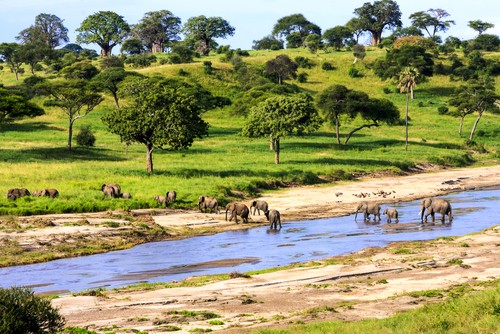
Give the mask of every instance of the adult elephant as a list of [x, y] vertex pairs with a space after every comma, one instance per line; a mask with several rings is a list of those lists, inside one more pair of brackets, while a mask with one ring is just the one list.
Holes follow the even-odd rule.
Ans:
[[441, 214], [441, 223], [445, 225], [445, 216], [448, 216], [449, 223], [451, 223], [453, 218], [452, 215], [452, 208], [450, 202], [447, 200], [439, 198], [426, 198], [422, 200], [420, 208], [421, 220], [422, 223], [427, 223], [427, 217], [431, 214], [433, 224], [435, 221], [435, 213]]
[[30, 196], [31, 195], [28, 189], [24, 188], [11, 188], [13, 189], [9, 189], [7, 193], [7, 198], [11, 200], [15, 200], [21, 197], [28, 196]]
[[231, 217], [230, 215], [229, 221], [230, 221], [234, 218], [236, 223], [238, 224], [238, 221], [237, 216], [241, 216], [243, 223], [248, 223], [249, 212], [249, 208], [243, 203], [236, 202], [232, 203], [229, 203], [226, 207], [226, 216], [225, 218], [227, 222], [227, 218], [228, 212], [231, 212]]
[[257, 211], [260, 216], [260, 211], [262, 211], [265, 213], [267, 210], [268, 212], [268, 204], [266, 201], [262, 200], [255, 200], [253, 201], [252, 201], [250, 206], [250, 210], [251, 212], [253, 207], [253, 215], [255, 215], [256, 211]]
[[166, 196], [165, 196], [167, 200], [168, 203], [174, 203], [176, 200], [176, 191], [168, 191], [167, 193], [166, 191]]
[[278, 224], [280, 230], [282, 227], [281, 221], [280, 212], [274, 209], [272, 209], [265, 212], [266, 217], [270, 223], [270, 228], [273, 229], [278, 229]]
[[217, 198], [205, 196], [200, 196], [198, 202], [198, 208], [199, 208], [201, 212], [206, 212], [208, 208], [209, 209], [211, 213], [213, 209], [217, 214], [219, 214], [219, 210]]
[[357, 220], [357, 214], [359, 213], [363, 213], [363, 217], [365, 222], [370, 220], [370, 214], [374, 214], [374, 222], [377, 222], [377, 216], [378, 218], [378, 222], [382, 221], [381, 220], [381, 216], [380, 214], [381, 208], [379, 204], [371, 202], [364, 201], [359, 203], [356, 209], [355, 220]]
[[118, 184], [114, 183], [110, 184], [103, 184], [101, 187], [101, 189], [104, 195], [107, 196], [114, 198], [118, 198], [121, 197], [121, 188]]

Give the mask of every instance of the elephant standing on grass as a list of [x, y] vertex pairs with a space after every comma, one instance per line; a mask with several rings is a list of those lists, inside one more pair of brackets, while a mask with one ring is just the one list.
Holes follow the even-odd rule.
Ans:
[[217, 199], [213, 197], [201, 196], [200, 195], [198, 202], [198, 208], [199, 208], [201, 212], [206, 212], [208, 208], [209, 209], [211, 213], [213, 209], [217, 214], [219, 214], [219, 210], [218, 203]]
[[154, 198], [155, 201], [162, 206], [165, 206], [166, 208], [167, 201], [166, 197], [159, 195], [155, 195]]
[[227, 216], [228, 212], [231, 212], [231, 217], [230, 215], [229, 221], [230, 221], [234, 218], [236, 223], [238, 224], [238, 221], [237, 216], [241, 216], [243, 223], [248, 223], [249, 211], [249, 209], [244, 203], [240, 203], [236, 202], [235, 203], [231, 203], [226, 206], [226, 216], [225, 218], [227, 222]]
[[256, 211], [257, 211], [259, 215], [261, 210], [265, 213], [267, 210], [268, 212], [268, 204], [266, 201], [262, 200], [253, 200], [250, 206], [250, 210], [251, 212], [253, 207], [253, 215], [255, 215]]
[[118, 198], [121, 197], [121, 188], [118, 184], [114, 183], [112, 184], [103, 184], [101, 187], [101, 189], [104, 195], [107, 196], [114, 198]]
[[[427, 223], [427, 218], [430, 214], [432, 218], [432, 223], [436, 222], [435, 221], [435, 213], [441, 214], [441, 223], [445, 225], [445, 216], [448, 216], [449, 223], [451, 223], [453, 218], [452, 215], [452, 210], [451, 205], [448, 200], [442, 199], [430, 198], [426, 198], [422, 200], [420, 208], [421, 220], [422, 223]], [[427, 208], [427, 211], [424, 218], [424, 212]]]
[[393, 218], [394, 219], [396, 224], [399, 222], [398, 217], [398, 213], [397, 209], [393, 208], [386, 208], [383, 212], [384, 215], [387, 215], [387, 223], [391, 223]]
[[359, 213], [363, 213], [364, 219], [365, 222], [370, 221], [370, 214], [374, 214], [374, 222], [377, 222], [377, 216], [378, 218], [379, 223], [381, 219], [380, 214], [381, 208], [379, 204], [365, 201], [359, 203], [356, 209], [355, 220], [357, 219], [357, 214]]
[[176, 191], [168, 191], [166, 194], [167, 203], [174, 203], [176, 200]]
[[8, 190], [7, 195], [6, 197], [11, 200], [15, 200], [21, 197], [28, 196], [30, 196], [30, 193], [28, 189], [24, 188], [13, 188]]
[[283, 228], [282, 227], [280, 215], [280, 212], [274, 209], [272, 209], [265, 212], [266, 217], [270, 223], [270, 228], [273, 229], [278, 229], [278, 223], [279, 225], [279, 229]]

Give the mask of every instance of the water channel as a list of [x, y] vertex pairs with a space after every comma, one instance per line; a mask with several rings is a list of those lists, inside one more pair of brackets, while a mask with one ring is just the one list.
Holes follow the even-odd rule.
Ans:
[[279, 232], [271, 231], [266, 227], [259, 227], [241, 231], [233, 231], [181, 240], [156, 242], [139, 245], [131, 249], [83, 257], [57, 260], [38, 264], [0, 268], [0, 287], [21, 286], [30, 286], [37, 292], [62, 291], [73, 292], [102, 287], [111, 288], [142, 282], [168, 282], [196, 275], [235, 272], [242, 272], [279, 266], [350, 253], [372, 246], [383, 246], [395, 241], [427, 240], [445, 236], [458, 236], [481, 230], [500, 223], [500, 190], [483, 190], [450, 194], [443, 197], [452, 203], [454, 219], [452, 224], [441, 225], [438, 218], [436, 225], [421, 225], [419, 218], [419, 201], [394, 204], [400, 214], [400, 223], [387, 229], [384, 216], [381, 224], [363, 223], [362, 218], [355, 222], [353, 215], [341, 217], [315, 220], [284, 222], [283, 227]]

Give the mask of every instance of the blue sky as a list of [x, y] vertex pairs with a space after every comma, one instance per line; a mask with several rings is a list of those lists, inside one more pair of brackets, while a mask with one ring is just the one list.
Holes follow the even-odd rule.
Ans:
[[[61, 18], [68, 29], [71, 42], [75, 42], [75, 31], [86, 17], [96, 12], [106, 10], [113, 11], [122, 16], [130, 24], [136, 24], [146, 12], [167, 9], [180, 18], [184, 24], [189, 17], [201, 15], [210, 16], [220, 16], [227, 20], [236, 29], [234, 37], [216, 40], [221, 45], [230, 44], [232, 48], [251, 49], [252, 41], [268, 35], [279, 18], [292, 14], [301, 13], [310, 21], [320, 26], [323, 30], [346, 23], [353, 15], [354, 9], [360, 7], [366, 2], [374, 2], [366, 0], [248, 0], [244, 1], [230, 0], [75, 0], [1, 0], [0, 42], [14, 42], [19, 32], [33, 24], [36, 16], [41, 13], [53, 14]], [[487, 33], [500, 35], [500, 5], [498, 0], [398, 0], [404, 25], [409, 26], [408, 15], [418, 11], [425, 11], [431, 8], [445, 9], [450, 14], [449, 18], [457, 23], [442, 37], [450, 35], [464, 39], [473, 39], [477, 33], [467, 26], [468, 21], [477, 19], [495, 24], [495, 28], [488, 30]], [[86, 47], [95, 49], [96, 45], [87, 45]]]

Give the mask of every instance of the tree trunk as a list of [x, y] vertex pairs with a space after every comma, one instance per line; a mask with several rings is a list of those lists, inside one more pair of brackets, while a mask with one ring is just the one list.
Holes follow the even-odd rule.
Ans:
[[69, 150], [71, 151], [72, 149], [72, 140], [73, 126], [74, 120], [70, 120], [69, 124], [68, 135], [68, 140], [67, 145]]
[[460, 137], [462, 136], [462, 132], [464, 120], [465, 116], [462, 116], [460, 122], [459, 129], [458, 133]]
[[481, 118], [482, 114], [482, 112], [479, 112], [478, 116], [472, 127], [471, 132], [469, 137], [469, 141], [473, 141], [473, 137], [475, 133], [476, 129], [477, 126]]
[[374, 31], [370, 31], [370, 32], [372, 36], [371, 43], [372, 46], [378, 46], [380, 44], [381, 40], [381, 33], [383, 32]]
[[274, 151], [274, 140], [272, 136], [272, 134], [270, 134], [270, 144], [269, 149], [272, 151]]
[[405, 121], [406, 127], [405, 148], [406, 152], [408, 149], [408, 128], [409, 108], [409, 95], [407, 91], [406, 98], [406, 108]]
[[279, 164], [280, 145], [280, 140], [278, 139], [276, 139], [274, 143], [275, 159], [274, 157], [275, 164]]
[[152, 153], [154, 148], [153, 147], [151, 144], [147, 144], [146, 161], [147, 167], [147, 171], [149, 174], [153, 174], [153, 164]]
[[339, 131], [340, 123], [337, 115], [336, 118], [336, 134], [337, 144], [340, 144], [340, 138]]
[[154, 53], [159, 53], [163, 52], [163, 46], [161, 42], [153, 42], [152, 45], [151, 52]]
[[119, 106], [119, 100], [118, 96], [116, 92], [113, 92], [112, 94], [114, 99], [116, 108], [119, 109], [120, 109]]
[[347, 144], [353, 134], [358, 131], [364, 128], [370, 128], [374, 126], [378, 127], [379, 125], [379, 124], [375, 122], [371, 124], [365, 124], [359, 127], [352, 130], [348, 135], [344, 142], [344, 145], [348, 145]]

